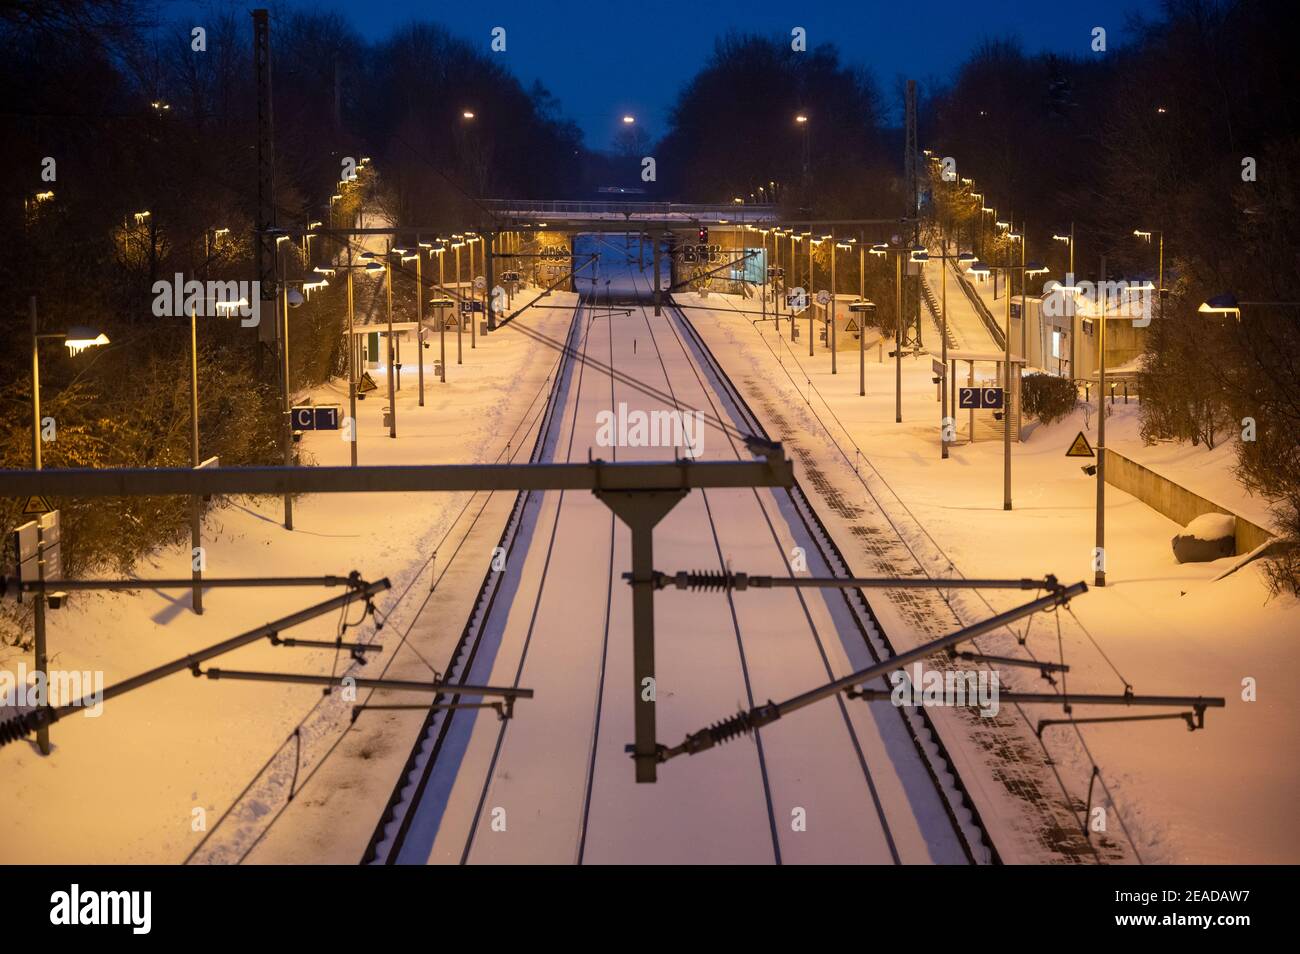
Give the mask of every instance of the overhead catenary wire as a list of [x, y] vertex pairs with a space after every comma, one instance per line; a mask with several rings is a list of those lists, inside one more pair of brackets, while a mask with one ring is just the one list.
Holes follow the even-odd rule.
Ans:
[[[799, 356], [790, 350], [784, 339], [780, 339], [782, 344], [790, 354], [796, 365], [805, 376], [809, 390], [808, 405], [809, 411], [820, 425], [827, 438], [845, 460], [849, 460], [847, 454], [820, 415], [812, 406], [811, 395], [816, 393], [855, 451], [858, 459], [864, 459], [877, 479], [881, 482], [924, 536], [947, 564], [946, 568], [960, 575], [961, 571], [901, 498], [879, 471], [869, 457], [863, 453], [818, 388], [812, 383], [809, 375], [805, 372]], [[895, 535], [912, 556], [920, 568], [927, 562], [922, 559], [876, 494], [867, 484], [864, 474], [854, 465], [854, 473], [862, 487], [877, 504], [878, 510], [894, 531]], [[1141, 855], [1120, 810], [1115, 806], [1116, 815], [1136, 857], [1141, 861]], [[1098, 774], [1100, 770], [1093, 758], [1081, 733], [1076, 726], [1076, 734], [1087, 758]], [[772, 348], [765, 336], [760, 335], [766, 346], [778, 360], [780, 366], [793, 385], [794, 379], [789, 369]], [[1049, 758], [1048, 763], [1064, 794], [1069, 797], [1055, 761]], [[941, 592], [941, 596], [960, 623], [961, 619], [959, 607], [955, 605], [948, 595]], [[1029, 718], [1020, 705], [1016, 704], [1016, 709], [1023, 721], [1032, 728]], [[982, 601], [989, 610], [993, 612], [993, 607], [978, 591], [975, 596]], [[1114, 801], [1103, 777], [1099, 777], [1104, 791]], [[1033, 653], [1024, 645], [1027, 653], [1033, 658]], [[1098, 850], [1088, 842], [1095, 855]], [[729, 310], [735, 310], [730, 303], [726, 303]], [[972, 644], [978, 648], [978, 643], [972, 639]], [[1039, 745], [1043, 744], [1040, 736]], [[1096, 858], [1100, 863], [1099, 853]]]

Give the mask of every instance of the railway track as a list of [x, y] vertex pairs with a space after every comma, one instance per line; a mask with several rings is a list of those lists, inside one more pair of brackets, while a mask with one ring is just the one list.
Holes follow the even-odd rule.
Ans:
[[[362, 860], [366, 864], [390, 864], [396, 862], [407, 839], [414, 816], [408, 810], [424, 796], [432, 767], [446, 739], [452, 716], [456, 710], [431, 708], [417, 738], [417, 742], [370, 840]], [[470, 615], [461, 633], [444, 677], [447, 682], [463, 683], [474, 663], [485, 623], [495, 603], [504, 576], [490, 567], [484, 575]], [[555, 417], [572, 357], [572, 340], [580, 328], [583, 306], [581, 302], [574, 308], [574, 317], [566, 337], [567, 348], [561, 354], [529, 459], [533, 463], [540, 461], [554, 435]], [[525, 508], [536, 492], [526, 491], [518, 494], [497, 545], [508, 564], [513, 553]], [[460, 697], [440, 695], [434, 697], [434, 703], [457, 703]]]
[[[974, 863], [997, 862], [997, 853], [961, 780], [925, 708], [889, 706], [903, 722], [929, 772], [955, 830], [961, 839], [968, 859]], [[762, 424], [683, 311], [670, 305], [677, 322], [720, 392], [731, 402], [734, 410], [753, 433], [771, 439]], [[847, 577], [854, 574], [796, 478], [793, 487], [785, 491], [796, 515], [817, 547], [817, 554], [828, 575]], [[835, 590], [840, 595], [874, 661], [878, 662], [897, 655], [879, 619], [861, 589]]]
[[[366, 853], [368, 863], [640, 860], [986, 862], [996, 857], [925, 713], [839, 699], [801, 721], [763, 730], [753, 741], [670, 767], [655, 786], [633, 786], [631, 764], [622, 749], [630, 733], [630, 599], [616, 571], [627, 533], [595, 499], [521, 494], [501, 538], [507, 570], [487, 573], [447, 676], [450, 681], [480, 681], [487, 676], [536, 689], [537, 697], [497, 724], [466, 710], [432, 710]], [[756, 595], [657, 597], [661, 740], [723, 713], [732, 700], [750, 705], [792, 688], [803, 689], [892, 652], [862, 594], [836, 591], [825, 599], [789, 590], [767, 605]], [[639, 403], [704, 418], [737, 457], [746, 453], [738, 438], [763, 429], [682, 313], [671, 307], [666, 317], [652, 317], [643, 295], [615, 304], [605, 287], [604, 309], [596, 287], [577, 311], [532, 459], [581, 454], [595, 409]], [[800, 487], [781, 497], [769, 491], [700, 492], [687, 498], [660, 528], [656, 557], [667, 570], [710, 549], [720, 569], [738, 552], [786, 573], [794, 545], [807, 549], [809, 572], [844, 573], [844, 562]], [[619, 459], [663, 457], [663, 449], [618, 446]], [[818, 834], [807, 836], [788, 818], [807, 811]]]

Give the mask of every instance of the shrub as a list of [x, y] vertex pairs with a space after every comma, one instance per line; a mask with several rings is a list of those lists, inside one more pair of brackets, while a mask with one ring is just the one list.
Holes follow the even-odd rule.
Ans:
[[1044, 373], [1035, 373], [1023, 377], [1021, 383], [1021, 391], [1023, 406], [1023, 413], [1036, 419], [1043, 424], [1050, 424], [1062, 419], [1073, 410], [1077, 401], [1076, 386], [1068, 379]]

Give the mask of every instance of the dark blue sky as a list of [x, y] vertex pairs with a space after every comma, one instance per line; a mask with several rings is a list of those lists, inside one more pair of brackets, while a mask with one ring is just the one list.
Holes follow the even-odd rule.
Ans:
[[793, 26], [807, 28], [809, 47], [833, 41], [845, 61], [870, 67], [892, 111], [896, 77], [903, 75], [920, 80], [947, 78], [981, 38], [1017, 35], [1028, 51], [1051, 50], [1073, 55], [1090, 54], [1092, 27], [1103, 26], [1111, 49], [1124, 42], [1130, 13], [1157, 14], [1156, 0], [1051, 0], [1030, 3], [1001, 0], [928, 0], [924, 2], [776, 2], [769, 0], [686, 0], [676, 3], [651, 0], [390, 0], [362, 3], [337, 0], [287, 0], [287, 4], [339, 11], [368, 39], [379, 39], [395, 27], [415, 19], [435, 20], [488, 53], [493, 27], [506, 28], [507, 52], [494, 54], [527, 85], [539, 78], [559, 99], [564, 112], [580, 126], [592, 148], [607, 147], [625, 112], [635, 115], [653, 139], [663, 132], [674, 96], [712, 51], [714, 39], [732, 29], [788, 38]]

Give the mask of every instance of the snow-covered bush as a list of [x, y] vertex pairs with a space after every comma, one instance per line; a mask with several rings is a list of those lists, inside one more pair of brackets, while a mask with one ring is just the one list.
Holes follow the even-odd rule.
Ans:
[[1043, 424], [1050, 424], [1062, 419], [1072, 411], [1077, 399], [1075, 386], [1070, 380], [1050, 374], [1036, 373], [1022, 377], [1021, 385], [1022, 405], [1023, 413], [1036, 419]]

